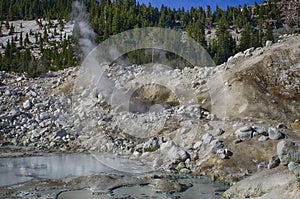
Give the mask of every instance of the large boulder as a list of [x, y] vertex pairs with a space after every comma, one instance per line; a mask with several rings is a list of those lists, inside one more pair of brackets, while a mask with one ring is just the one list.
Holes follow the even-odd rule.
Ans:
[[236, 137], [242, 140], [248, 140], [252, 138], [253, 133], [253, 129], [251, 127], [247, 126], [243, 127], [242, 127], [235, 131], [235, 133]]
[[268, 129], [268, 134], [270, 139], [273, 140], [278, 140], [284, 137], [282, 133], [280, 132], [279, 131], [277, 128], [271, 127]]
[[299, 183], [300, 183], [300, 164], [298, 163], [292, 162], [291, 161], [288, 165], [289, 170], [293, 172], [295, 175]]
[[271, 169], [276, 167], [279, 166], [280, 162], [280, 161], [277, 155], [276, 155], [274, 156], [270, 159], [270, 160], [268, 164], [268, 169]]
[[62, 129], [57, 130], [54, 134], [54, 138], [59, 138], [57, 137], [62, 138], [67, 135], [66, 130]]
[[166, 155], [166, 160], [169, 160], [171, 162], [183, 162], [191, 156], [185, 151], [185, 150], [180, 147], [173, 141], [168, 141], [166, 142], [161, 144], [160, 146], [160, 150], [163, 155]]
[[167, 155], [169, 159], [173, 162], [183, 162], [187, 159], [189, 158], [189, 154], [184, 150], [181, 148], [177, 146], [173, 146], [168, 152]]
[[277, 145], [277, 154], [280, 160], [281, 164], [286, 165], [287, 165], [291, 162], [300, 163], [300, 146], [296, 143], [290, 141], [284, 140], [282, 141], [280, 141]]

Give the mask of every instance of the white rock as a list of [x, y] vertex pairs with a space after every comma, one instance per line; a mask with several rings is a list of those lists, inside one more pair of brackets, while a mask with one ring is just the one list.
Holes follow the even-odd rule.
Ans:
[[138, 157], [141, 155], [138, 151], [134, 151], [133, 154], [133, 156]]
[[27, 96], [33, 97], [37, 97], [37, 93], [33, 91], [29, 91], [27, 94]]
[[242, 52], [240, 52], [236, 54], [235, 53], [234, 58], [236, 58], [244, 57], [246, 55]]
[[45, 119], [49, 118], [49, 114], [46, 112], [42, 112], [39, 117], [40, 117], [41, 120], [45, 120]]
[[6, 90], [4, 94], [7, 96], [10, 96], [11, 94], [10, 90]]
[[269, 40], [267, 41], [266, 42], [266, 47], [268, 47], [272, 46], [273, 42]]
[[201, 141], [196, 142], [193, 146], [193, 150], [194, 149], [197, 150], [195, 149], [200, 149], [202, 145], [203, 142]]
[[268, 134], [270, 139], [275, 140], [277, 140], [283, 138], [283, 134], [282, 133], [278, 131], [279, 130], [273, 127], [270, 127], [268, 130]]
[[168, 160], [169, 158], [172, 162], [175, 161], [181, 161], [179, 162], [185, 161], [188, 157], [188, 156], [187, 152], [182, 149], [181, 148], [177, 146], [173, 146], [168, 152], [167, 154]]
[[235, 58], [232, 56], [228, 58], [227, 62], [230, 62]]
[[26, 109], [30, 109], [31, 107], [31, 102], [28, 100], [26, 100], [23, 104], [23, 108]]

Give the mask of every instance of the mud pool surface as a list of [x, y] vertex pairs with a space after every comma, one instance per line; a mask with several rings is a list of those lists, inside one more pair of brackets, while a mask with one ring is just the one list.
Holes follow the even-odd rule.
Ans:
[[[81, 182], [82, 185], [62, 187], [53, 191], [58, 199], [79, 198], [91, 199], [114, 198], [184, 198], [190, 199], [197, 198], [219, 198], [228, 187], [221, 183], [213, 182], [203, 177], [199, 178], [175, 177], [170, 176], [164, 179], [155, 179], [150, 176], [158, 174], [149, 174], [142, 173], [136, 174], [128, 173], [114, 169], [107, 165], [115, 164], [115, 168], [121, 168], [117, 166], [118, 160], [114, 158], [110, 159], [106, 156], [99, 161], [99, 155], [95, 156], [91, 154], [47, 154], [40, 156], [14, 157], [0, 158], [0, 187], [9, 189], [12, 187], [16, 190], [16, 186], [21, 186], [26, 183], [39, 182], [46, 180], [51, 180], [68, 179], [68, 183], [73, 180], [75, 181], [84, 176], [94, 177], [99, 175], [114, 176], [123, 176], [113, 181], [107, 181], [99, 183], [92, 188], [87, 184]], [[129, 167], [133, 165], [133, 161], [128, 160]], [[121, 163], [126, 165], [126, 162], [123, 158]], [[96, 190], [102, 189], [107, 191], [100, 192]], [[110, 163], [105, 165], [104, 160]], [[32, 190], [33, 185], [27, 189]], [[23, 188], [22, 193], [27, 192]], [[119, 183], [115, 182], [120, 179]], [[47, 186], [43, 190], [47, 190]], [[123, 180], [125, 178], [130, 180]]]
[[71, 176], [85, 176], [94, 174], [105, 173], [109, 173], [114, 171], [112, 169], [100, 163], [90, 154], [50, 154], [50, 155], [23, 157], [4, 158], [0, 158], [0, 186], [7, 186], [15, 184], [21, 183], [35, 179], [56, 179]]
[[188, 185], [188, 189], [182, 192], [178, 192], [171, 190], [167, 192], [163, 192], [158, 190], [151, 185], [142, 185], [124, 186], [114, 189], [110, 193], [106, 194], [100, 194], [94, 193], [87, 189], [77, 190], [64, 192], [58, 195], [58, 199], [79, 199], [83, 198], [94, 199], [104, 199], [108, 198], [121, 199], [127, 198], [130, 199], [155, 199], [153, 198], [160, 199], [178, 198], [185, 199], [197, 199], [201, 198], [206, 199], [215, 199], [220, 198], [223, 193], [228, 187], [221, 183], [212, 182], [204, 178], [187, 178], [183, 179], [179, 179], [175, 181]]

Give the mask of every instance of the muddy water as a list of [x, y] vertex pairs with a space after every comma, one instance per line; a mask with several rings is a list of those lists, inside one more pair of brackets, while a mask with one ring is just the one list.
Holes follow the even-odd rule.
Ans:
[[81, 198], [90, 199], [151, 199], [197, 199], [216, 199], [220, 198], [223, 193], [228, 187], [222, 183], [212, 182], [207, 179], [203, 178], [187, 178], [183, 179], [177, 179], [178, 182], [190, 185], [188, 189], [182, 192], [177, 192], [173, 191], [163, 192], [157, 191], [157, 189], [150, 185], [143, 185], [125, 186], [117, 188], [113, 190], [108, 194], [98, 194], [86, 189], [71, 191], [64, 192], [59, 195], [57, 199], [83, 199]]
[[91, 155], [89, 154], [53, 154], [49, 155], [30, 157], [0, 158], [0, 186], [7, 186], [15, 184], [21, 183], [35, 179], [56, 179], [65, 177], [70, 176], [85, 176], [95, 174], [104, 173], [108, 173], [113, 171], [112, 169], [102, 164]]
[[[104, 156], [98, 156], [90, 154], [48, 154], [41, 156], [20, 157], [0, 158], [0, 186], [9, 186], [33, 180], [48, 179], [58, 179], [71, 176], [88, 176], [102, 174], [115, 174], [125, 176], [132, 179], [143, 174], [137, 171], [149, 171], [147, 166], [139, 165], [130, 160], [111, 158], [108, 155]], [[220, 183], [211, 182], [205, 178], [187, 178], [183, 179], [179, 178], [172, 181], [186, 185], [187, 189], [181, 192], [176, 192], [171, 189], [167, 191], [160, 191], [161, 187], [150, 184], [139, 185], [137, 182], [126, 186], [126, 181], [124, 186], [117, 187], [105, 192], [99, 193], [95, 192], [95, 193], [88, 189], [74, 190], [70, 187], [65, 191], [57, 194], [57, 199], [79, 199], [86, 198], [84, 199], [129, 198], [157, 198], [161, 199], [168, 198], [184, 198], [189, 199], [210, 198], [214, 199], [219, 198], [228, 187]], [[125, 172], [130, 169], [131, 173]], [[97, 188], [101, 188], [101, 183]]]

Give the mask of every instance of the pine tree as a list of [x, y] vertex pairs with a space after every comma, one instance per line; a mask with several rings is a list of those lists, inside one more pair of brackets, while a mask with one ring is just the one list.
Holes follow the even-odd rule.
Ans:
[[24, 40], [24, 44], [25, 46], [29, 44], [30, 42], [28, 33], [27, 32]]
[[58, 34], [56, 27], [54, 29], [54, 35], [57, 36]]
[[14, 32], [14, 28], [13, 23], [11, 23], [9, 33], [9, 35], [12, 35]]
[[115, 34], [119, 33], [121, 25], [120, 22], [120, 14], [119, 9], [115, 8], [115, 11], [113, 15], [112, 22], [112, 30], [113, 34]]
[[[238, 34], [242, 31], [241, 43], [238, 47], [239, 51], [253, 46], [261, 46], [267, 40], [273, 40], [272, 30], [273, 26], [266, 26], [275, 20], [278, 27], [280, 20], [280, 9], [277, 9], [276, 4], [277, 0], [270, 0], [266, 6], [255, 4], [254, 12], [246, 5], [237, 8], [229, 7], [224, 11], [218, 6], [213, 13], [208, 5], [204, 11], [201, 7], [197, 8], [192, 8], [188, 11], [183, 8], [176, 10], [163, 5], [159, 8], [155, 8], [150, 4], [147, 5], [138, 3], [134, 0], [106, 0], [96, 1], [86, 0], [82, 1], [85, 5], [90, 15], [91, 26], [98, 35], [97, 42], [101, 41], [108, 38], [112, 35], [128, 29], [148, 26], [165, 27], [185, 31], [193, 38], [203, 46], [208, 48], [209, 52], [215, 59], [219, 63], [225, 60], [237, 50], [236, 42], [231, 36], [229, 29], [235, 30]], [[64, 19], [66, 19], [71, 11], [73, 0], [29, 0], [25, 1], [21, 0], [2, 0], [0, 3], [0, 15], [1, 21], [4, 20], [2, 30], [0, 26], [0, 36], [5, 27], [12, 35], [12, 32], [9, 20], [28, 19], [36, 19], [37, 23], [41, 29], [44, 28], [44, 34], [39, 35], [30, 30], [30, 35], [35, 35], [36, 45], [40, 45], [41, 51], [45, 51], [42, 59], [49, 59], [52, 61], [42, 61], [41, 64], [50, 64], [53, 70], [54, 59], [57, 59], [56, 63], [60, 63], [59, 66], [64, 67], [70, 65], [72, 58], [71, 54], [74, 50], [71, 45], [77, 41], [72, 41], [68, 39], [67, 44], [63, 53], [59, 53], [63, 47], [63, 36], [58, 30], [63, 30], [64, 26]], [[52, 20], [57, 19], [59, 24], [54, 30], [54, 36], [60, 35], [61, 40], [57, 46], [51, 41], [50, 45], [55, 46], [57, 53], [42, 48], [45, 41], [46, 43], [51, 31], [48, 28], [53, 27]], [[146, 54], [147, 50], [131, 53], [129, 57], [141, 63], [150, 59]], [[205, 28], [213, 28], [217, 27], [217, 38], [210, 41], [206, 45], [205, 32]], [[21, 34], [18, 42], [28, 47], [29, 38], [21, 39]], [[165, 37], [164, 42], [171, 47], [175, 47], [171, 39]], [[6, 60], [3, 55], [2, 62], [8, 66], [14, 64]], [[47, 20], [47, 25], [42, 26], [42, 19]], [[174, 56], [168, 55], [170, 59], [176, 59]], [[22, 58], [24, 50], [20, 49]], [[10, 49], [13, 41], [9, 41]], [[225, 24], [221, 25], [220, 21]]]
[[9, 22], [7, 17], [5, 25], [7, 31], [8, 30], [9, 30], [10, 27]]
[[12, 56], [13, 54], [16, 50], [16, 48], [17, 50], [15, 41], [12, 35], [11, 40], [11, 52]]
[[23, 47], [23, 33], [21, 31], [20, 35], [19, 42], [20, 47]]
[[239, 48], [240, 51], [243, 51], [251, 47], [256, 47], [258, 46], [257, 42], [259, 39], [257, 34], [255, 34], [255, 32], [251, 24], [249, 23], [247, 23], [244, 28], [242, 32], [241, 37]]
[[48, 33], [45, 25], [44, 29], [43, 36], [44, 41], [48, 41]]
[[274, 41], [274, 39], [271, 26], [269, 25], [267, 25], [267, 26], [264, 39], [265, 41], [270, 40], [270, 41]]
[[39, 47], [41, 52], [43, 52], [43, 46], [44, 46], [43, 42], [44, 42], [42, 37], [43, 36], [39, 35]]
[[10, 60], [12, 56], [11, 51], [11, 47], [10, 40], [8, 40], [6, 46], [4, 53], [4, 56], [6, 60]]
[[64, 29], [64, 24], [62, 19], [60, 17], [59, 21], [60, 31], [62, 32]]
[[19, 73], [19, 69], [21, 61], [21, 53], [19, 48], [17, 48], [15, 53], [14, 60], [14, 71], [18, 71]]
[[228, 30], [228, 24], [226, 20], [225, 15], [223, 15], [223, 16], [217, 24], [217, 28], [216, 32], [217, 36], [217, 41], [214, 41], [212, 45], [212, 51], [215, 51], [213, 60], [214, 58], [215, 63], [220, 64], [226, 61], [227, 61], [228, 57], [230, 57], [235, 51], [235, 42], [231, 36]]
[[0, 53], [0, 71], [5, 70], [3, 58], [2, 53]]
[[210, 6], [206, 6], [205, 14], [206, 22], [207, 27], [208, 26], [212, 26], [212, 12]]

